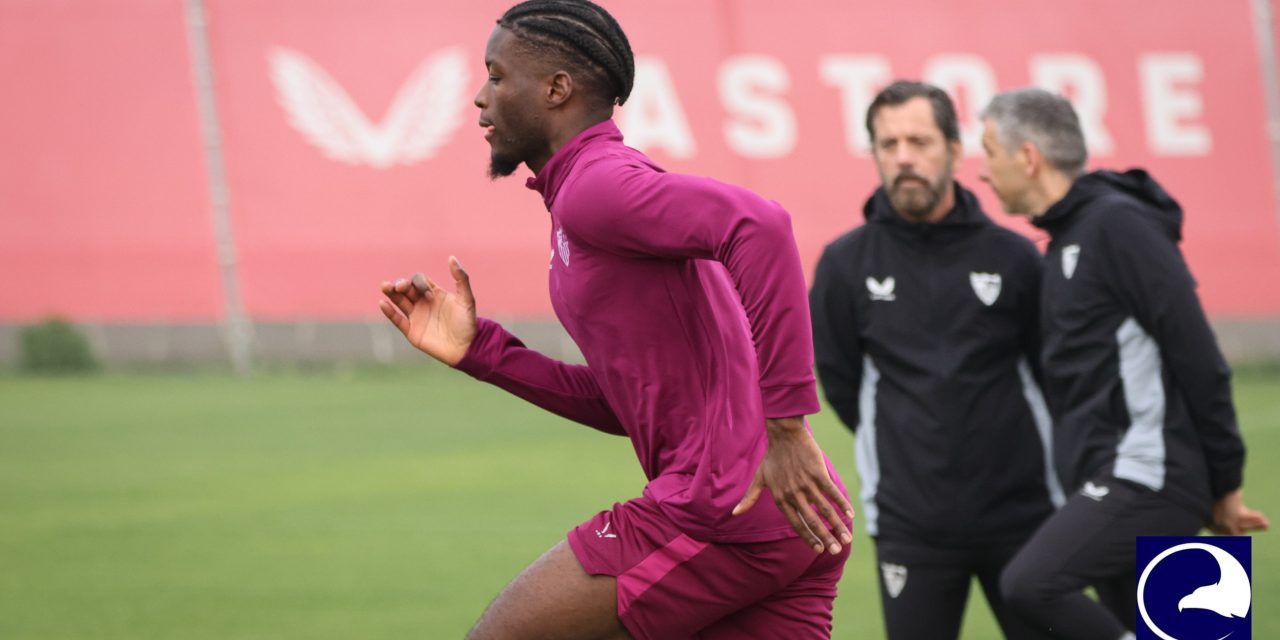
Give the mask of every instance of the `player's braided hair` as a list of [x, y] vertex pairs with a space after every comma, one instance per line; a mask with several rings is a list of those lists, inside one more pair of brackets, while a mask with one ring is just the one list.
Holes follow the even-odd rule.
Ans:
[[630, 95], [634, 81], [634, 58], [629, 42], [619, 25], [607, 11], [588, 0], [529, 0], [511, 7], [496, 23], [522, 37], [529, 46], [561, 57], [569, 64], [575, 64], [588, 81], [601, 89], [612, 102], [622, 105]]

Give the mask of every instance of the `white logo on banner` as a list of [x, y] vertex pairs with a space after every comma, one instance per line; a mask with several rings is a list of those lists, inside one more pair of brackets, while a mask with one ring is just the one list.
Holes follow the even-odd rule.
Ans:
[[869, 292], [871, 300], [892, 301], [896, 298], [894, 291], [896, 282], [892, 276], [884, 278], [883, 283], [871, 277], [867, 277], [865, 282]]
[[1081, 248], [1077, 243], [1063, 248], [1062, 253], [1062, 268], [1064, 276], [1068, 279], [1072, 278], [1078, 264], [1079, 256]]
[[342, 87], [318, 64], [296, 51], [277, 47], [269, 55], [271, 77], [277, 89], [277, 99], [288, 117], [288, 123], [332, 159], [352, 164], [363, 164], [382, 169], [398, 164], [411, 164], [431, 157], [461, 122], [468, 79], [464, 56], [460, 48], [445, 49], [423, 61], [399, 90], [381, 123], [371, 123]]
[[907, 579], [908, 571], [905, 566], [888, 563], [881, 563], [881, 569], [886, 589], [890, 597], [894, 598], [898, 597], [904, 588]]
[[979, 299], [987, 306], [993, 305], [998, 298], [1001, 291], [1002, 279], [1000, 274], [981, 273], [971, 272], [970, 277], [971, 286]]

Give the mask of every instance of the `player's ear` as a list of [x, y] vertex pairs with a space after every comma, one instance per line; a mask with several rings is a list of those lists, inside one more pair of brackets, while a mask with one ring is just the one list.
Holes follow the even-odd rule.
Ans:
[[549, 108], [555, 108], [564, 104], [571, 96], [575, 88], [572, 75], [563, 70], [559, 70], [549, 76], [544, 87], [544, 97]]

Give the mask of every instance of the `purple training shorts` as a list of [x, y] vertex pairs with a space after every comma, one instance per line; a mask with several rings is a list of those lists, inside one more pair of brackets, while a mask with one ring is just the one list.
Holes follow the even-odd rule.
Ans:
[[847, 544], [840, 555], [817, 554], [797, 537], [761, 543], [718, 544], [695, 541], [674, 527], [651, 499], [641, 497], [603, 511], [568, 533], [567, 539], [576, 557], [589, 575], [610, 575], [617, 579], [617, 609], [621, 622], [637, 640], [675, 640], [685, 638], [786, 638], [791, 639], [830, 638], [832, 607], [849, 549]]

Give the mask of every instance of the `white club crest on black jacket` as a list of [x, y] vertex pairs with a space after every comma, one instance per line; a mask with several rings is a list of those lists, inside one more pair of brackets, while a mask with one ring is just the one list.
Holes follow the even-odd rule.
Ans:
[[863, 520], [872, 534], [938, 543], [983, 543], [1025, 537], [1064, 497], [1051, 466], [1049, 418], [1034, 375], [1041, 256], [1029, 240], [990, 221], [970, 192], [956, 185], [956, 207], [936, 224], [911, 223], [895, 212], [882, 188], [864, 206], [867, 223], [828, 245], [817, 268], [810, 296], [819, 378], [826, 397], [845, 425], [856, 432], [857, 465], [862, 482]]

